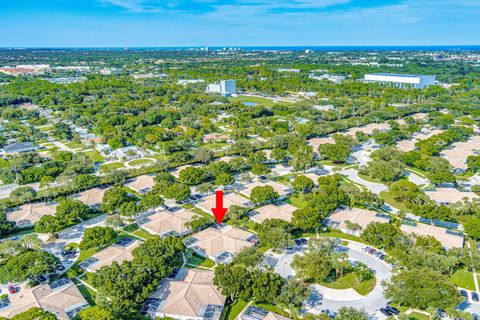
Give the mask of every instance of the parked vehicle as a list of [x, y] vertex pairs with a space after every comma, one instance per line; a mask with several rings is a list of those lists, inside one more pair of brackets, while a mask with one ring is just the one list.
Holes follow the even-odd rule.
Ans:
[[399, 315], [400, 313], [400, 311], [396, 308], [389, 305], [388, 307], [387, 305], [385, 309], [391, 313], [395, 315]]
[[15, 294], [17, 291], [15, 287], [16, 286], [10, 285], [9, 284], [7, 288], [10, 294]]
[[380, 312], [386, 316], [389, 317], [387, 316], [391, 316], [394, 314], [392, 313], [388, 310], [385, 308], [380, 308]]
[[468, 298], [468, 293], [464, 290], [460, 290], [460, 293], [463, 297]]
[[471, 297], [473, 301], [478, 302], [479, 302], [479, 295], [475, 292], [471, 292]]

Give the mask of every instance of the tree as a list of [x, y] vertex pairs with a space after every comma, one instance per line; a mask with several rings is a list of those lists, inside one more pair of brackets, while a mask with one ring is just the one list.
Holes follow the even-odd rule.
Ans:
[[190, 187], [184, 184], [178, 183], [174, 183], [166, 188], [164, 193], [162, 194], [168, 199], [174, 199], [177, 201], [182, 201], [189, 198], [191, 194], [191, 192]]
[[24, 248], [32, 250], [39, 251], [42, 249], [43, 243], [36, 234], [27, 234], [20, 239], [19, 242]]
[[70, 127], [66, 124], [62, 122], [58, 122], [53, 125], [52, 135], [55, 137], [60, 140], [71, 140], [73, 137], [73, 133]]
[[203, 182], [206, 178], [206, 171], [203, 169], [195, 167], [188, 167], [180, 171], [179, 176], [179, 181], [185, 184], [190, 186], [195, 185], [197, 185]]
[[393, 276], [390, 281], [383, 282], [384, 292], [385, 296], [401, 306], [405, 306], [422, 309], [432, 307], [444, 309], [450, 307], [455, 307], [462, 300], [458, 291], [455, 286], [449, 281], [448, 277], [428, 268], [416, 269], [403, 270]]
[[10, 197], [10, 201], [14, 203], [15, 204], [20, 204], [31, 201], [37, 196], [37, 192], [32, 187], [26, 186], [24, 187], [20, 187], [12, 191], [9, 196]]
[[329, 160], [335, 163], [345, 163], [348, 159], [351, 152], [351, 148], [348, 145], [340, 143], [332, 144], [326, 143], [328, 144], [323, 144], [318, 146], [318, 151], [320, 158], [324, 159]]
[[110, 215], [105, 218], [105, 225], [114, 229], [115, 230], [117, 230], [125, 225], [123, 220], [120, 215], [116, 214], [112, 214], [114, 215]]
[[107, 190], [106, 189], [101, 205], [101, 211], [110, 213], [118, 211], [122, 204], [132, 201], [127, 191], [120, 187], [113, 187]]
[[36, 279], [37, 277], [51, 273], [61, 264], [59, 259], [53, 255], [47, 252], [27, 250], [9, 258], [6, 263], [0, 266], [0, 283], [17, 282], [22, 282], [28, 279]]
[[340, 320], [368, 320], [369, 318], [367, 314], [363, 311], [360, 311], [354, 308], [350, 307], [342, 306], [339, 310], [335, 319]]
[[90, 307], [82, 310], [79, 312], [77, 316], [78, 320], [114, 320], [114, 318], [111, 313], [107, 310], [103, 308], [96, 306], [92, 307]]
[[402, 181], [395, 182], [391, 184], [390, 190], [395, 200], [401, 202], [405, 202], [409, 203], [411, 202], [419, 195], [420, 191], [417, 185], [407, 180], [400, 180]]
[[207, 163], [211, 161], [214, 157], [214, 154], [212, 150], [207, 148], [198, 148], [193, 151], [193, 157], [195, 161], [203, 163]]
[[465, 232], [470, 236], [476, 239], [480, 239], [480, 218], [474, 217], [470, 217], [463, 223], [465, 230]]
[[248, 212], [250, 211], [249, 209], [242, 206], [236, 205], [231, 205], [226, 214], [226, 220], [230, 223], [237, 225], [241, 223], [242, 222], [244, 222], [247, 217]]
[[143, 195], [142, 196], [140, 200], [140, 204], [139, 205], [142, 210], [146, 210], [147, 211], [153, 208], [155, 208], [154, 209], [163, 205], [164, 205], [164, 199], [157, 194], [150, 192]]
[[428, 252], [431, 252], [439, 254], [443, 253], [443, 248], [442, 243], [432, 236], [416, 236], [414, 246]]
[[39, 233], [45, 233], [53, 235], [62, 229], [63, 224], [62, 223], [57, 217], [48, 215], [47, 215], [40, 217], [40, 220], [35, 223], [35, 231]]
[[314, 182], [309, 178], [303, 175], [299, 175], [295, 177], [295, 178], [292, 182], [292, 186], [296, 191], [304, 193], [312, 190], [314, 186]]
[[217, 175], [215, 181], [216, 185], [223, 186], [225, 186], [233, 184], [235, 182], [233, 177], [231, 174], [227, 173], [219, 173], [221, 174]]
[[263, 259], [264, 256], [261, 250], [259, 250], [257, 246], [253, 246], [255, 247], [247, 247], [245, 248], [236, 255], [233, 259], [232, 264], [238, 264], [243, 265], [248, 268], [252, 268], [257, 266]]
[[251, 201], [254, 203], [258, 204], [262, 204], [270, 202], [278, 198], [279, 194], [274, 190], [272, 186], [267, 185], [265, 186], [257, 186], [252, 189], [250, 196]]
[[297, 308], [301, 307], [303, 303], [311, 294], [311, 290], [306, 286], [294, 278], [290, 278], [292, 279], [287, 280], [280, 293], [276, 299], [276, 303], [288, 309], [290, 316], [291, 316]]
[[267, 165], [260, 163], [256, 163], [252, 165], [250, 172], [255, 175], [260, 175], [267, 174], [271, 172], [270, 167], [269, 169]]
[[387, 223], [373, 222], [368, 224], [361, 234], [362, 239], [376, 247], [385, 248], [392, 248], [402, 233], [395, 225]]
[[289, 247], [293, 246], [293, 238], [291, 234], [286, 230], [289, 228], [288, 223], [282, 220], [278, 219], [269, 219], [261, 225], [259, 233], [259, 239], [261, 244], [270, 247], [274, 250], [280, 250]]
[[57, 320], [57, 318], [54, 314], [50, 312], [37, 307], [35, 307], [16, 315], [11, 318], [11, 320]]
[[69, 224], [80, 221], [86, 218], [87, 215], [90, 211], [89, 207], [84, 204], [78, 200], [74, 200], [69, 198], [64, 198], [59, 204], [56, 209], [55, 216], [61, 221], [65, 224]]
[[113, 242], [117, 236], [117, 232], [113, 229], [109, 227], [101, 227], [98, 226], [94, 227], [85, 229], [83, 238], [80, 244], [80, 249], [84, 250], [97, 247], [101, 247], [100, 248]]

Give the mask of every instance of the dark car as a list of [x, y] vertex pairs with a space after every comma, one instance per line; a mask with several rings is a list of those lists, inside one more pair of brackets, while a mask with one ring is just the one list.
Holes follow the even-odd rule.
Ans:
[[386, 308], [380, 308], [380, 312], [386, 316], [389, 317], [387, 316], [391, 316], [394, 314], [391, 312]]
[[462, 296], [466, 298], [468, 298], [468, 294], [465, 290], [461, 290], [459, 291]]
[[471, 292], [471, 297], [473, 301], [478, 302], [479, 302], [479, 295], [475, 292]]
[[387, 306], [385, 309], [391, 313], [395, 315], [399, 315], [400, 313], [400, 311], [396, 308], [392, 306]]

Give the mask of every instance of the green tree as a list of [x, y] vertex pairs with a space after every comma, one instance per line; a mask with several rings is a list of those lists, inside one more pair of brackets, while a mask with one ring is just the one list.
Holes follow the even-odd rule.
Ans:
[[113, 320], [114, 318], [111, 313], [107, 310], [103, 308], [96, 306], [92, 307], [90, 307], [82, 310], [79, 312], [77, 316], [78, 320]]
[[6, 263], [0, 266], [0, 283], [17, 282], [22, 282], [28, 279], [35, 279], [41, 275], [45, 275], [53, 272], [56, 268], [60, 266], [60, 260], [52, 254], [45, 252], [28, 250], [7, 259]]
[[68, 198], [64, 198], [59, 204], [56, 209], [55, 216], [61, 221], [65, 224], [69, 224], [80, 221], [86, 218], [87, 215], [90, 211], [89, 207], [83, 204], [82, 202]]
[[264, 186], [257, 186], [252, 189], [250, 196], [251, 201], [254, 203], [258, 204], [262, 204], [270, 202], [278, 198], [280, 196], [279, 195], [272, 187], [268, 185]]
[[109, 227], [101, 227], [98, 226], [94, 227], [85, 229], [83, 238], [80, 244], [80, 249], [85, 250], [92, 248], [98, 247], [100, 248], [113, 242], [117, 236], [117, 232], [113, 229]]
[[422, 309], [432, 307], [444, 309], [450, 307], [455, 307], [462, 300], [458, 291], [453, 284], [449, 281], [448, 277], [428, 268], [416, 269], [403, 270], [393, 276], [390, 281], [383, 282], [385, 296], [401, 306], [405, 306]]
[[179, 177], [179, 181], [189, 186], [201, 184], [206, 178], [206, 172], [204, 169], [195, 167], [188, 167], [180, 171]]
[[292, 182], [292, 186], [296, 191], [304, 193], [308, 192], [312, 190], [314, 186], [314, 182], [309, 178], [303, 175], [299, 175], [295, 177], [295, 178]]
[[215, 181], [216, 185], [223, 186], [225, 186], [233, 184], [235, 182], [234, 178], [231, 174], [227, 173], [223, 172], [225, 173], [219, 173], [221, 174], [217, 175]]
[[102, 200], [101, 206], [101, 210], [108, 213], [113, 212], [117, 212], [120, 208], [122, 204], [132, 201], [132, 199], [129, 195], [127, 191], [120, 187], [112, 187], [106, 191]]
[[360, 311], [354, 308], [345, 306], [340, 308], [335, 319], [342, 320], [368, 320], [369, 318], [367, 314], [363, 311]]
[[363, 231], [361, 235], [362, 239], [376, 247], [385, 248], [392, 248], [396, 242], [402, 234], [401, 232], [395, 225], [387, 223], [372, 222], [367, 225]]

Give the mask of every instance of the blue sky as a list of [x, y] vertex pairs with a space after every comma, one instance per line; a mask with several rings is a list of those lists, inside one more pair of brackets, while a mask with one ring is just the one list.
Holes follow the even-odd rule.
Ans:
[[60, 47], [99, 46], [107, 47], [164, 46], [307, 46], [350, 45], [354, 46], [371, 45], [480, 45], [480, 0], [177, 0], [0, 0], [0, 47]]

